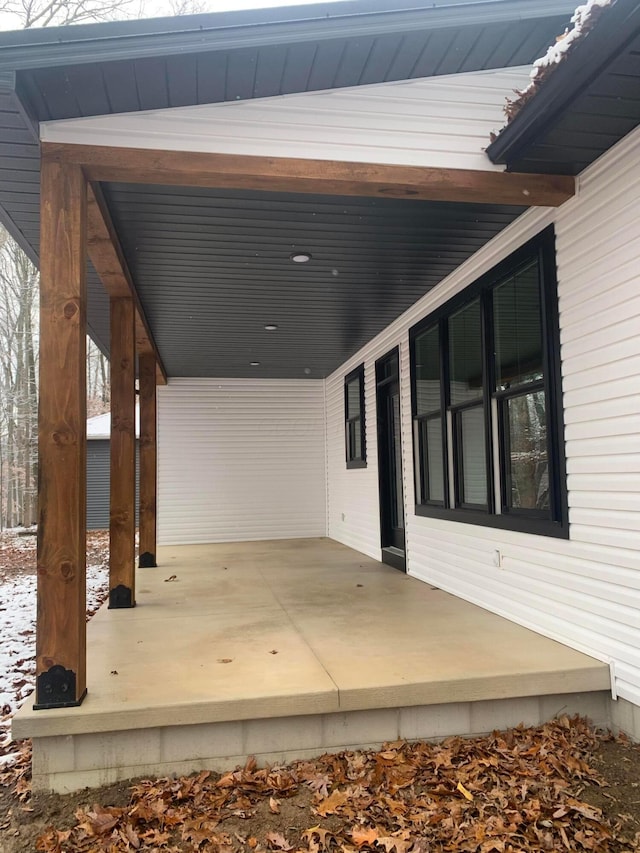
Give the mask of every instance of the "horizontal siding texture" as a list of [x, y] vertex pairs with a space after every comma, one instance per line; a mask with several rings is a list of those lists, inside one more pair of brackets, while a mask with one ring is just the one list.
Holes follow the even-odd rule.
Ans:
[[202, 543], [326, 536], [326, 514], [324, 388], [320, 380], [177, 379], [158, 389], [159, 429], [158, 544]]
[[[409, 572], [414, 576], [612, 664], [617, 694], [640, 706], [640, 220], [636, 209], [640, 188], [640, 131], [634, 132], [580, 176], [578, 195], [557, 210], [531, 210], [518, 219], [327, 380], [327, 387], [338, 387], [342, 376], [360, 362], [370, 363], [381, 350], [400, 343], [406, 351], [409, 328], [552, 222], [556, 227], [564, 410], [569, 499], [570, 539], [563, 540], [415, 516], [413, 505], [410, 393], [408, 357], [402, 359], [402, 379], [405, 486]], [[371, 533], [371, 491], [377, 487], [376, 478], [358, 484], [329, 467], [329, 501], [363, 526], [349, 532], [351, 542]], [[328, 410], [330, 435], [334, 435], [342, 412], [337, 405]], [[335, 511], [329, 517], [330, 536], [341, 539]], [[373, 395], [367, 406], [370, 419], [376, 416]]]
[[[92, 439], [87, 442], [87, 510], [86, 517], [88, 530], [108, 529], [110, 521], [110, 441], [106, 439]], [[136, 526], [139, 519], [139, 447], [136, 441], [136, 477], [135, 508]]]
[[109, 440], [100, 439], [87, 442], [87, 530], [104, 529], [109, 528], [110, 490], [110, 445]]
[[393, 164], [502, 170], [491, 164], [484, 152], [490, 133], [503, 127], [505, 98], [528, 83], [529, 67], [520, 67], [330, 90], [208, 105], [41, 123], [41, 138], [46, 141], [267, 156], [328, 159]]
[[332, 538], [375, 559], [380, 558], [380, 532], [377, 469], [377, 446], [375, 392], [375, 365], [370, 357], [365, 363], [365, 401], [366, 467], [346, 469], [346, 444], [344, 398], [344, 374], [334, 374], [326, 381], [327, 419], [327, 477], [332, 486], [328, 496], [328, 526]]

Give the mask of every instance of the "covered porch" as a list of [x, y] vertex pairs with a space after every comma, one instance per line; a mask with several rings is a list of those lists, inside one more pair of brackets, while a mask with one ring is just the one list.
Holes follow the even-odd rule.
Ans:
[[327, 538], [160, 547], [157, 568], [138, 569], [136, 609], [101, 610], [88, 625], [87, 666], [93, 677], [84, 703], [71, 714], [65, 707], [38, 713], [28, 702], [14, 719], [14, 737], [34, 737], [34, 786], [63, 792], [145, 774], [184, 773], [203, 768], [224, 768], [255, 754], [259, 761], [273, 763], [323, 752], [376, 745], [388, 740], [468, 735], [522, 723], [533, 725], [562, 713], [584, 713], [600, 725], [608, 722], [610, 677], [607, 665], [408, 576]]

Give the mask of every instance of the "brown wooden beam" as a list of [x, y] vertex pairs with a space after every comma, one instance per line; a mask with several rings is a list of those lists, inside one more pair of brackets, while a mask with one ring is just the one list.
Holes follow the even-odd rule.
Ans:
[[123, 608], [135, 606], [135, 395], [135, 310], [132, 298], [116, 298], [111, 300], [111, 343], [110, 347], [111, 405], [110, 474], [110, 543], [109, 566], [109, 608]]
[[44, 149], [51, 158], [82, 165], [89, 180], [96, 181], [124, 181], [138, 183], [285, 191], [334, 195], [373, 196], [440, 201], [532, 206], [559, 206], [575, 193], [575, 179], [567, 176], [511, 173], [489, 170], [472, 170], [237, 155], [108, 147], [59, 143], [43, 143]]
[[131, 276], [105, 200], [99, 185], [88, 184], [87, 193], [88, 198], [87, 213], [87, 241], [89, 257], [105, 288], [111, 298], [132, 298], [136, 309], [136, 346], [139, 353], [153, 353], [156, 365], [156, 376], [159, 384], [166, 384], [167, 376], [140, 300]]
[[139, 457], [140, 477], [139, 498], [140, 502], [139, 515], [139, 567], [144, 568], [157, 566], [156, 557], [157, 462], [157, 395], [155, 378], [156, 370], [155, 357], [150, 353], [144, 353], [139, 356], [138, 364], [140, 412], [140, 448]]
[[86, 692], [86, 282], [86, 187], [80, 167], [56, 163], [43, 158], [41, 172], [40, 304], [38, 449], [39, 455], [36, 661], [36, 709], [79, 705]]

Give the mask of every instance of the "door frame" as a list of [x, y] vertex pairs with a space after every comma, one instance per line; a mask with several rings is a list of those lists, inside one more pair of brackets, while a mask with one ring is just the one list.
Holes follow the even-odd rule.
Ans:
[[[400, 347], [396, 346], [375, 361], [376, 416], [378, 457], [378, 488], [379, 500], [381, 557], [382, 562], [406, 573], [406, 510], [404, 502], [404, 489], [402, 465], [403, 461], [400, 384]], [[402, 533], [403, 545], [402, 550], [391, 541], [387, 533], [390, 525], [390, 513], [388, 487], [389, 479], [388, 468], [385, 456], [387, 444], [387, 424], [381, 406], [382, 392], [392, 384], [397, 384], [400, 407], [400, 414], [398, 439], [400, 443], [400, 465], [399, 480], [403, 513], [403, 522]], [[396, 375], [380, 380], [381, 368], [385, 363], [395, 357], [397, 366]]]

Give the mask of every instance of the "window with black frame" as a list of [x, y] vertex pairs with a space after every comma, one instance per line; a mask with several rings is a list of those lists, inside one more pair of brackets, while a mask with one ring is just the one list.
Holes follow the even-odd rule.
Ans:
[[548, 229], [424, 321], [411, 331], [411, 364], [417, 513], [549, 535], [566, 535], [567, 522], [562, 413], [560, 404], [559, 343], [553, 230]]
[[345, 428], [346, 460], [347, 468], [353, 468], [366, 467], [365, 413], [364, 404], [364, 366], [363, 364], [345, 377]]

